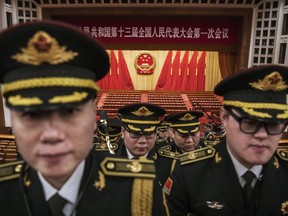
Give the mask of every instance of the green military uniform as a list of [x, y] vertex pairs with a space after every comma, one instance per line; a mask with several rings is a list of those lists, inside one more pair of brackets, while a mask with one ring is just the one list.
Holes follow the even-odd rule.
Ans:
[[[145, 210], [147, 214], [151, 209], [151, 215], [166, 215], [161, 195], [161, 191], [157, 191], [157, 187], [153, 190], [155, 181], [155, 168], [152, 161], [139, 161], [133, 164], [131, 160], [121, 159], [114, 157], [104, 158], [100, 158], [99, 155], [92, 151], [86, 161], [84, 174], [82, 178], [77, 206], [75, 208], [76, 216], [103, 215], [125, 215], [130, 216], [132, 208], [138, 209], [133, 205], [143, 205], [141, 209], [149, 208]], [[11, 216], [50, 216], [49, 208], [44, 196], [41, 183], [36, 171], [23, 162], [17, 162], [13, 163], [0, 165], [0, 200], [1, 206], [0, 211], [0, 215]], [[144, 191], [153, 191], [147, 203], [145, 196], [148, 194]], [[142, 182], [142, 187], [134, 186]], [[145, 190], [143, 187], [147, 187]]]
[[[208, 147], [200, 149], [189, 155], [189, 153], [182, 155], [179, 162], [177, 163], [171, 178], [165, 184], [164, 189], [169, 206], [170, 214], [176, 216], [180, 216], [191, 214], [191, 215], [216, 216], [249, 215], [243, 210], [244, 206], [244, 201], [240, 184], [232, 162], [227, 150], [225, 142], [213, 147]], [[282, 216], [288, 214], [288, 189], [287, 185], [288, 173], [288, 155], [283, 152], [277, 152], [275, 155], [264, 167], [261, 180], [257, 182], [254, 191], [254, 197], [251, 202], [251, 211], [255, 211], [254, 216]]]

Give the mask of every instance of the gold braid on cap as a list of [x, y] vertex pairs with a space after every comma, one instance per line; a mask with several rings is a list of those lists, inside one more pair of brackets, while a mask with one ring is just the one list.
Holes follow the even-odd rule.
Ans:
[[35, 105], [39, 105], [43, 104], [43, 102], [40, 98], [36, 97], [23, 97], [20, 95], [16, 95], [14, 96], [10, 96], [8, 99], [8, 101], [11, 105], [16, 106], [26, 106]]
[[198, 131], [199, 129], [199, 127], [195, 127], [197, 128], [190, 130], [190, 131], [179, 128], [177, 128], [177, 131], [184, 134], [187, 133], [194, 133]]
[[53, 98], [49, 99], [49, 103], [51, 104], [60, 103], [66, 103], [82, 101], [83, 99], [87, 98], [88, 94], [87, 92], [72, 92], [74, 93], [70, 95], [54, 96]]
[[195, 126], [200, 125], [200, 122], [194, 122], [196, 123], [192, 123], [186, 124], [188, 123], [179, 124], [175, 124], [171, 123], [170, 126], [171, 127], [182, 127]]
[[[140, 128], [136, 128], [136, 127], [130, 124], [129, 124], [126, 126], [130, 129], [128, 130], [137, 131], [141, 131], [141, 129]], [[156, 130], [156, 126], [152, 126], [148, 128], [146, 128], [145, 127], [144, 132], [154, 132]]]
[[139, 120], [135, 120], [123, 118], [121, 118], [121, 121], [126, 123], [139, 124], [159, 124], [160, 121], [158, 120], [153, 121], [151, 120], [152, 121]]
[[283, 119], [288, 118], [288, 104], [284, 104], [266, 103], [253, 103], [238, 101], [233, 101], [227, 100], [223, 102], [224, 105], [237, 107], [240, 108], [247, 113], [253, 116], [264, 118], [272, 118], [272, 116], [270, 114], [262, 112], [256, 111], [254, 110], [257, 109], [270, 109], [284, 111], [282, 114], [278, 114], [276, 117], [280, 119]]
[[43, 87], [80, 87], [92, 89], [98, 92], [99, 88], [94, 80], [88, 79], [75, 78], [67, 77], [50, 77], [48, 78], [35, 78], [23, 80], [16, 81], [4, 84], [3, 83], [2, 90], [3, 95], [9, 92], [26, 89], [40, 88]]
[[154, 179], [144, 178], [135, 178], [133, 184], [132, 189], [131, 208], [132, 216], [152, 216], [153, 202], [153, 184]]

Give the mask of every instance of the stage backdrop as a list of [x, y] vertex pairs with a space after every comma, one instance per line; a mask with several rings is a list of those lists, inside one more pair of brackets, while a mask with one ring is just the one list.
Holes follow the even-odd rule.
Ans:
[[[222, 79], [220, 72], [217, 52], [195, 51], [154, 51], [116, 50], [110, 50], [106, 51], [110, 54], [111, 64], [111, 68], [109, 74], [97, 84], [103, 89], [152, 90], [173, 90], [177, 91], [181, 90], [185, 91], [189, 90], [198, 91], [212, 91], [215, 85]], [[141, 62], [139, 64], [139, 55], [141, 58], [143, 53], [146, 53], [150, 59], [153, 58], [155, 64], [153, 67], [153, 71], [148, 73], [139, 73], [139, 69]], [[147, 63], [150, 69], [153, 66], [151, 61]]]

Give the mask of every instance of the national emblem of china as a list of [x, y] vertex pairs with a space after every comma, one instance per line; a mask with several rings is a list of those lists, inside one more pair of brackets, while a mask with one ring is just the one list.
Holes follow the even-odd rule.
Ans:
[[152, 74], [156, 65], [156, 61], [154, 57], [151, 53], [147, 52], [142, 52], [138, 54], [135, 60], [135, 62], [134, 64], [138, 74]]

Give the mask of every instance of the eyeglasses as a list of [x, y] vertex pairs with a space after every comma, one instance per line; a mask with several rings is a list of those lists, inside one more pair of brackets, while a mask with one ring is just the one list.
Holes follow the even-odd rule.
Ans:
[[287, 125], [287, 123], [273, 123], [261, 122], [250, 118], [244, 117], [240, 117], [235, 114], [232, 110], [227, 110], [230, 115], [239, 123], [240, 130], [244, 133], [249, 134], [253, 134], [257, 132], [263, 126], [268, 134], [271, 135], [277, 135], [283, 133]]
[[127, 131], [128, 132], [130, 137], [134, 139], [138, 139], [142, 136], [143, 136], [147, 139], [151, 139], [155, 138], [156, 134], [155, 132], [153, 133], [144, 134], [142, 133], [138, 133]]

